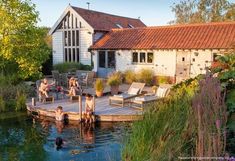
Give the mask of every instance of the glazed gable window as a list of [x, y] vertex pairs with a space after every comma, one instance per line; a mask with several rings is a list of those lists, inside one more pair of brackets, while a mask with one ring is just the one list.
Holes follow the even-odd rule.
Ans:
[[152, 64], [153, 62], [153, 56], [154, 56], [152, 52], [133, 52], [132, 55], [132, 63], [135, 64]]

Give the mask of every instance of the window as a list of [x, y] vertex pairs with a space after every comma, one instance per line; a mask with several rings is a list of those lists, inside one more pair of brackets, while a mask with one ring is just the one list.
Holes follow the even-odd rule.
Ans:
[[76, 17], [75, 20], [76, 28], [78, 28], [78, 22]]
[[73, 50], [73, 58], [72, 58], [74, 63], [75, 61], [76, 63], [76, 58], [75, 54], [76, 56], [76, 51], [74, 47]]
[[153, 53], [148, 53], [147, 56], [147, 63], [153, 63]]
[[68, 31], [68, 46], [71, 46], [71, 33], [72, 32]]
[[68, 52], [69, 50], [68, 55], [68, 62], [71, 62], [71, 49], [69, 47]]
[[65, 45], [66, 46], [68, 46], [68, 38], [67, 31], [64, 32]]
[[132, 62], [134, 63], [138, 63], [138, 53], [137, 52], [133, 52], [133, 58]]
[[193, 58], [192, 61], [195, 62], [195, 58]]
[[101, 68], [105, 68], [105, 61], [106, 63], [105, 59], [106, 61], [106, 56], [105, 51], [99, 51], [99, 67]]
[[115, 68], [115, 52], [113, 51], [108, 51], [108, 68]]
[[139, 52], [141, 53], [137, 52], [133, 52], [132, 55], [132, 63], [137, 64], [137, 63], [146, 64], [151, 64], [153, 63], [153, 59], [154, 55], [152, 52], [144, 53], [146, 52]]
[[77, 54], [76, 61], [77, 62], [79, 62], [79, 48], [75, 48], [77, 49], [76, 56]]
[[75, 46], [75, 31], [72, 31], [72, 46]]
[[119, 28], [124, 28], [119, 24], [117, 22], [116, 26]]
[[142, 52], [140, 54], [140, 63], [145, 63], [146, 61], [146, 53]]
[[128, 24], [129, 29], [130, 28], [134, 28], [134, 26], [130, 24]]
[[76, 34], [76, 46], [79, 46], [79, 31], [77, 29]]
[[185, 60], [185, 58], [183, 56], [182, 59], [183, 63]]
[[68, 53], [67, 52], [67, 47], [65, 50], [65, 61], [66, 63], [68, 59], [67, 55]]

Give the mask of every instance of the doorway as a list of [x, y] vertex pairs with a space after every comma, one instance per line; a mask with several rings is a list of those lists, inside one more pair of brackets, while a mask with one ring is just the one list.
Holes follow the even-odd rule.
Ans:
[[97, 70], [98, 77], [103, 77], [103, 78], [108, 76], [108, 74], [115, 71], [116, 67], [116, 62], [115, 51], [99, 51], [98, 54], [98, 72]]

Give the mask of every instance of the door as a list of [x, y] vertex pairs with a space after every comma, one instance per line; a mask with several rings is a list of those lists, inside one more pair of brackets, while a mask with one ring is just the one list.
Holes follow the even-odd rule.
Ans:
[[176, 83], [178, 83], [189, 78], [190, 76], [190, 52], [182, 51], [178, 52], [177, 51], [176, 60]]
[[99, 77], [107, 77], [108, 74], [114, 71], [115, 71], [116, 66], [115, 51], [99, 51], [98, 54], [98, 72], [97, 72]]

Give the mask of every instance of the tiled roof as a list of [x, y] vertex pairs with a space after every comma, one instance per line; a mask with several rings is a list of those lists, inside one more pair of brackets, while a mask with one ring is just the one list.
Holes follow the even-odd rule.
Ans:
[[221, 23], [193, 24], [189, 25], [159, 26], [161, 27], [150, 27], [130, 29], [115, 29], [106, 34], [106, 35], [92, 46], [91, 49], [227, 49], [232, 47], [230, 46], [235, 44], [235, 22], [223, 22]]
[[108, 31], [114, 28], [120, 28], [116, 25], [118, 24], [124, 28], [130, 28], [130, 26], [137, 27], [144, 27], [146, 26], [143, 22], [138, 19], [131, 18], [114, 15], [109, 14], [95, 11], [84, 9], [72, 6], [71, 7], [80, 15], [96, 30], [104, 31]]

